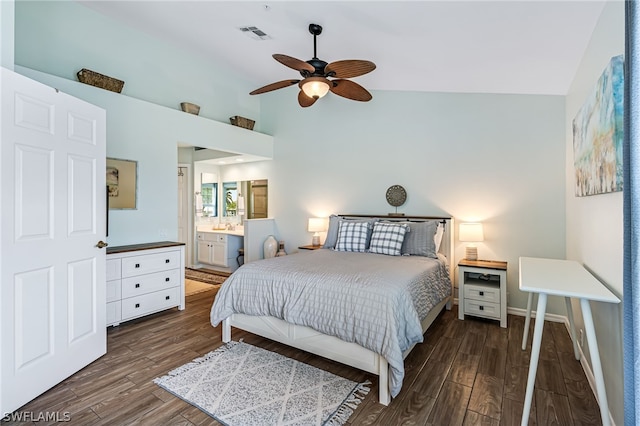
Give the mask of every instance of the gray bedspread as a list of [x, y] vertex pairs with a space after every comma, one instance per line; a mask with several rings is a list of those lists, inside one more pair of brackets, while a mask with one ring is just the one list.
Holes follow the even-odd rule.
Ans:
[[423, 341], [421, 322], [435, 305], [451, 294], [451, 281], [444, 257], [437, 259], [415, 256], [391, 256], [367, 253], [343, 252], [324, 249], [252, 262], [242, 266], [227, 279], [218, 292], [211, 310], [211, 322], [214, 327], [235, 312], [257, 316], [272, 316], [294, 324], [307, 326], [325, 334], [335, 336], [347, 342], [353, 342], [383, 356], [390, 364], [390, 393], [395, 397], [400, 391], [404, 375], [403, 352], [413, 345]]

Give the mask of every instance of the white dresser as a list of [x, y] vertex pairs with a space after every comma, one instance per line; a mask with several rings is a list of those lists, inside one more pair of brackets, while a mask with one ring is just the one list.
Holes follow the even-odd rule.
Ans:
[[163, 310], [176, 307], [180, 310], [185, 309], [184, 272], [185, 264], [184, 244], [173, 242], [158, 242], [115, 247], [109, 247], [107, 251], [107, 326], [113, 325]]

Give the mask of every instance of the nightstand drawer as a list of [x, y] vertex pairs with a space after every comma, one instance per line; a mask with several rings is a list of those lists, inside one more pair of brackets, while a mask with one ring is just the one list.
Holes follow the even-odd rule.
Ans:
[[500, 288], [498, 287], [485, 286], [470, 284], [466, 284], [464, 287], [464, 295], [465, 299], [470, 299], [479, 301], [483, 302], [496, 303], [499, 307], [500, 301]]
[[469, 300], [465, 299], [464, 304], [464, 308], [465, 314], [500, 319], [500, 304], [496, 303], [486, 302], [474, 300]]

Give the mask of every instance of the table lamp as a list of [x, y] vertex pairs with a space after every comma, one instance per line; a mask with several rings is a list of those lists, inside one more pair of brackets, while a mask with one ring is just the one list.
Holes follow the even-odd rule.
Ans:
[[308, 218], [308, 232], [314, 232], [312, 240], [312, 246], [320, 246], [320, 239], [319, 232], [325, 232], [328, 226], [326, 218]]
[[[482, 223], [461, 223], [459, 227], [459, 240], [462, 242], [470, 242], [468, 243], [480, 242], [484, 240], [483, 229]], [[473, 244], [467, 244], [465, 252], [465, 259], [470, 260], [478, 260], [477, 247]]]

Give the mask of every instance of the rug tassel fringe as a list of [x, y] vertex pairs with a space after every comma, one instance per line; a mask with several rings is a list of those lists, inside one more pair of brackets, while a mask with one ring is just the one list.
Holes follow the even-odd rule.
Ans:
[[364, 399], [369, 392], [371, 383], [370, 381], [366, 381], [361, 383], [356, 387], [339, 407], [334, 414], [325, 424], [325, 426], [341, 426], [345, 425], [349, 418], [353, 413], [353, 412]]

